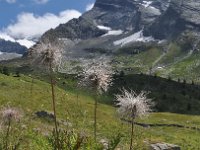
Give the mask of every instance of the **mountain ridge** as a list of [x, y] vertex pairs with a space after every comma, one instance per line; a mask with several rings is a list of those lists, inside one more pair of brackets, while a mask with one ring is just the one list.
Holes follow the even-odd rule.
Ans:
[[2, 39], [0, 39], [0, 51], [3, 52], [11, 53], [24, 54], [27, 50], [28, 49], [24, 46], [23, 46], [16, 42], [7, 41]]
[[[136, 71], [136, 73], [145, 72], [149, 72], [147, 68], [152, 68], [153, 72], [158, 74], [161, 72], [157, 68], [161, 67], [165, 69], [169, 66], [175, 66], [179, 61], [183, 62], [191, 53], [191, 56], [196, 55], [200, 48], [200, 41], [198, 40], [200, 37], [200, 15], [199, 10], [200, 0], [167, 0], [169, 1], [161, 0], [148, 1], [139, 0], [97, 0], [91, 10], [85, 13], [77, 19], [74, 19], [65, 24], [61, 24], [57, 28], [49, 30], [42, 36], [40, 41], [33, 47], [29, 49], [28, 56], [31, 57], [38, 57], [42, 50], [40, 46], [41, 43], [64, 43], [63, 61], [81, 61], [81, 59], [97, 58], [104, 55], [111, 56], [112, 61], [118, 59], [119, 55], [117, 54], [128, 55], [131, 57], [129, 61], [131, 62], [133, 58], [137, 57], [142, 64], [140, 69]], [[153, 63], [145, 64], [142, 57], [143, 54], [147, 53], [152, 49], [156, 49], [162, 55], [152, 54], [157, 56]], [[123, 61], [116, 64], [117, 70], [120, 70], [127, 67]], [[170, 76], [170, 70], [166, 70], [165, 76]], [[131, 66], [134, 71], [135, 62]], [[162, 59], [155, 63], [160, 57]], [[152, 58], [144, 57], [148, 59]]]

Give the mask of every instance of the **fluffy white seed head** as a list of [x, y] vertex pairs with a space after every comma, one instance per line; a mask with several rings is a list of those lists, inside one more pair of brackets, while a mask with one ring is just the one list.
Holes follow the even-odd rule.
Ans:
[[17, 121], [15, 122], [21, 121], [19, 120], [23, 117], [22, 116], [19, 110], [15, 108], [7, 107], [6, 107], [2, 109], [1, 112], [1, 121], [2, 119], [1, 123], [6, 124], [11, 121]]
[[107, 61], [97, 61], [99, 62], [88, 64], [83, 69], [83, 71], [81, 75], [83, 77], [79, 84], [81, 86], [90, 87], [96, 90], [97, 90], [97, 92], [101, 94], [102, 92], [106, 92], [111, 84], [112, 84], [112, 77], [113, 71], [112, 73], [112, 68]]
[[117, 100], [116, 106], [119, 106], [118, 111], [121, 116], [121, 117], [126, 118], [136, 118], [145, 116], [149, 114], [152, 110], [152, 106], [154, 105], [151, 99], [147, 98], [147, 94], [149, 93], [143, 91], [139, 94], [137, 94], [133, 91], [131, 90], [130, 92], [125, 89], [123, 89], [121, 95], [116, 95], [116, 102]]
[[[62, 54], [63, 50], [62, 43], [56, 42], [52, 43], [48, 42], [40, 42], [39, 44], [38, 42], [36, 49], [35, 47], [35, 52], [36, 50], [38, 54], [38, 58], [37, 56], [34, 62], [37, 63], [41, 64], [42, 65], [48, 69], [49, 69], [49, 67], [54, 70], [59, 68], [62, 60]], [[32, 49], [34, 49], [33, 47]]]
[[45, 65], [51, 65], [52, 69], [54, 69], [60, 66], [62, 54], [61, 51], [58, 46], [50, 44], [49, 42], [47, 45], [46, 43], [43, 47], [44, 50], [42, 54], [42, 63]]

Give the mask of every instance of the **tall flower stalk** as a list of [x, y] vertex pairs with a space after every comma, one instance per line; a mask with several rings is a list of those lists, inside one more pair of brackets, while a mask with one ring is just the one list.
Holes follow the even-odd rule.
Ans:
[[[79, 84], [82, 86], [84, 86], [92, 88], [92, 90], [94, 90], [97, 95], [98, 96], [102, 94], [102, 93], [107, 91], [112, 82], [112, 69], [108, 62], [109, 61], [97, 61], [97, 62], [90, 64], [86, 64], [88, 65], [84, 68], [83, 69], [83, 75], [82, 73], [83, 78], [80, 82]], [[96, 142], [97, 132], [97, 110], [98, 102], [97, 97], [95, 97], [94, 108], [94, 138]]]
[[46, 43], [41, 43], [40, 47], [42, 51], [40, 57], [42, 65], [47, 68], [47, 69], [49, 73], [51, 88], [52, 101], [52, 105], [54, 116], [54, 122], [56, 135], [55, 139], [56, 143], [56, 146], [59, 150], [59, 135], [57, 119], [56, 106], [55, 89], [55, 84], [56, 82], [54, 78], [54, 70], [55, 72], [58, 68], [61, 62], [62, 52], [59, 46], [50, 44], [51, 43], [45, 44]]
[[134, 122], [136, 118], [140, 118], [148, 115], [152, 110], [153, 109], [151, 109], [154, 104], [151, 99], [147, 98], [147, 94], [149, 93], [143, 91], [139, 94], [137, 94], [133, 91], [131, 90], [130, 92], [125, 89], [123, 89], [121, 95], [116, 95], [116, 102], [117, 100], [116, 106], [119, 106], [118, 111], [122, 118], [127, 119], [129, 119], [131, 122], [131, 131], [130, 146], [130, 150], [133, 150], [133, 142], [134, 126]]

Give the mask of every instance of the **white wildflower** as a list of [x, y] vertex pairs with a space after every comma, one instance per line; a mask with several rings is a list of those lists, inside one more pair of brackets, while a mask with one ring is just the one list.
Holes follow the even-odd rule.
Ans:
[[82, 86], [91, 87], [101, 94], [102, 92], [106, 92], [111, 84], [112, 84], [112, 76], [113, 72], [112, 71], [112, 67], [107, 63], [109, 62], [104, 61], [100, 61], [97, 63], [93, 63], [89, 65], [87, 63], [87, 67], [85, 67], [83, 68], [83, 72], [82, 74], [83, 78], [79, 84]]
[[119, 107], [118, 110], [119, 114], [124, 118], [134, 118], [134, 119], [138, 117], [142, 117], [148, 115], [148, 113], [152, 111], [151, 109], [153, 105], [153, 103], [151, 99], [147, 98], [147, 92], [142, 91], [140, 94], [137, 94], [133, 91], [132, 90], [129, 92], [123, 88], [122, 95], [116, 95], [116, 99], [117, 103], [116, 105]]
[[142, 91], [140, 94], [137, 94], [133, 91], [132, 90], [129, 92], [123, 88], [122, 95], [116, 95], [117, 104], [116, 104], [119, 108], [118, 110], [121, 116], [125, 119], [131, 119], [128, 121], [131, 121], [131, 129], [130, 146], [130, 150], [134, 149], [133, 146], [133, 142], [134, 136], [133, 138], [134, 128], [134, 120], [138, 117], [142, 117], [148, 115], [148, 113], [152, 111], [151, 109], [152, 105], [153, 105], [152, 100], [147, 98], [147, 93]]
[[37, 47], [33, 48], [35, 47], [31, 48], [38, 53], [38, 58], [37, 56], [35, 62], [41, 64], [47, 68], [49, 69], [50, 68], [54, 70], [60, 67], [62, 59], [62, 54], [63, 50], [62, 43], [56, 42], [52, 43], [48, 42], [41, 42], [37, 44]]
[[61, 51], [58, 46], [50, 44], [50, 43], [46, 44], [43, 44], [43, 50], [44, 50], [42, 54], [42, 63], [44, 64], [51, 65], [52, 69], [54, 69], [60, 65], [61, 61], [62, 54]]
[[7, 108], [3, 108], [1, 111], [1, 115], [2, 123], [6, 124], [10, 122], [11, 121], [16, 121], [16, 122], [20, 121], [20, 120], [22, 116], [19, 110], [15, 109], [17, 108], [5, 107]]

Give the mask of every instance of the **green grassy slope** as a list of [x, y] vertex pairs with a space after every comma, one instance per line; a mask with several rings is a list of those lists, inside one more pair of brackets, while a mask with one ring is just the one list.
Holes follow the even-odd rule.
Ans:
[[135, 91], [140, 92], [141, 90], [148, 91], [150, 92], [149, 96], [156, 102], [155, 111], [164, 112], [169, 112], [187, 114], [200, 114], [199, 108], [200, 106], [200, 93], [199, 95], [200, 86], [198, 85], [194, 85], [190, 83], [184, 83], [183, 81], [177, 82], [174, 81], [170, 79], [161, 78], [157, 76], [149, 76], [142, 74], [137, 74], [135, 75], [130, 75], [116, 76], [114, 82], [114, 83], [110, 90], [110, 93], [117, 93], [120, 91], [117, 89], [121, 89], [124, 87], [127, 89], [132, 89]]
[[[158, 45], [154, 43], [151, 44], [145, 43], [137, 45], [137, 43], [127, 47], [123, 47], [109, 54], [113, 57], [112, 64], [116, 70], [123, 70], [127, 73], [132, 74], [144, 73], [145, 74], [156, 74], [162, 77], [167, 78], [170, 76], [173, 80], [177, 80], [179, 77], [182, 81], [184, 79], [191, 83], [192, 79], [195, 82], [200, 83], [199, 77], [200, 71], [200, 63], [199, 59], [200, 57], [199, 48], [198, 44], [195, 49], [192, 43], [192, 40], [186, 40], [186, 43], [182, 43], [180, 39], [177, 41], [171, 41], [166, 44], [162, 44]], [[5, 66], [12, 67], [14, 66], [14, 68], [22, 66], [29, 66], [34, 61], [29, 58], [23, 57], [25, 58], [0, 62], [1, 66]], [[68, 64], [72, 65], [79, 62], [72, 62]], [[23, 69], [28, 69], [27, 67]]]
[[200, 70], [200, 60], [199, 62], [200, 55], [199, 53], [195, 53], [193, 54], [182, 61], [180, 61], [178, 62], [168, 66], [162, 70], [158, 71], [157, 73], [162, 76], [166, 76], [169, 75], [173, 78], [176, 79], [180, 78], [181, 79], [187, 79], [188, 81], [192, 81], [192, 80], [198, 83], [200, 82], [199, 78]]
[[[26, 76], [23, 76], [19, 78], [13, 77], [8, 77], [0, 74], [0, 103], [2, 107], [7, 105], [17, 107], [22, 110], [23, 110], [25, 118], [25, 123], [28, 127], [28, 129], [32, 129], [37, 128], [44, 134], [52, 128], [53, 123], [43, 120], [38, 119], [35, 115], [35, 112], [45, 110], [43, 111], [52, 112], [51, 99], [51, 92], [50, 85], [44, 82], [38, 80], [34, 80], [32, 85], [32, 79]], [[90, 133], [93, 125], [92, 121], [93, 117], [92, 113], [93, 111], [93, 98], [89, 96], [85, 95], [79, 95], [77, 100], [77, 93], [73, 93], [57, 88], [56, 90], [57, 108], [58, 118], [65, 121], [70, 120], [70, 122], [81, 129], [83, 128]], [[99, 118], [99, 125], [101, 129], [102, 136], [105, 135], [105, 130], [107, 137], [112, 135], [108, 133], [116, 128], [117, 131], [116, 123], [119, 122], [113, 118], [115, 118], [115, 113], [114, 109], [109, 106], [105, 105], [99, 104], [98, 114]], [[108, 122], [103, 121], [106, 115], [106, 119]], [[111, 120], [112, 124], [109, 123], [109, 120]]]
[[159, 46], [152, 47], [141, 50], [137, 53], [131, 54], [133, 53], [129, 53], [126, 51], [132, 51], [137, 48], [131, 47], [127, 48], [124, 52], [114, 56], [114, 66], [119, 70], [123, 70], [128, 73], [134, 74], [137, 73], [156, 74], [159, 76], [167, 78], [169, 76], [176, 80], [179, 78], [182, 79], [186, 79], [186, 80], [191, 82], [192, 80], [198, 83], [200, 83], [199, 76], [200, 72], [199, 71], [200, 65], [199, 61], [200, 55], [199, 51], [195, 50], [196, 51], [190, 51], [194, 48], [190, 47], [187, 47], [178, 43], [170, 42], [167, 46], [163, 47]]
[[[46, 119], [38, 118], [34, 113], [42, 110], [50, 112], [52, 111], [50, 94], [51, 90], [49, 84], [45, 82], [37, 80], [33, 80], [29, 77], [22, 75], [18, 77], [7, 76], [0, 74], [0, 101], [1, 107], [8, 105], [19, 108], [23, 113], [22, 125], [27, 126], [23, 131], [24, 139], [21, 145], [21, 149], [38, 150], [46, 150], [50, 149], [46, 137], [49, 134], [53, 127], [53, 122]], [[83, 131], [89, 135], [92, 135], [93, 121], [93, 98], [86, 93], [79, 92], [77, 99], [77, 92], [70, 90], [71, 91], [56, 88], [56, 101], [58, 116], [60, 123], [60, 127], [67, 128], [61, 120], [67, 121], [77, 130]], [[160, 142], [166, 142], [178, 144], [184, 149], [199, 149], [199, 140], [200, 132], [190, 129], [181, 129], [174, 127], [159, 127], [143, 128], [138, 126], [135, 130], [135, 140], [139, 143], [143, 143], [139, 146], [144, 146], [144, 141], [149, 143]], [[126, 149], [129, 143], [129, 128], [127, 123], [122, 124], [122, 123], [117, 117], [115, 108], [111, 106], [103, 104], [98, 104], [98, 139], [110, 139], [116, 134], [120, 133], [124, 136], [121, 141], [119, 147]], [[181, 115], [166, 113], [153, 113], [147, 118], [141, 120], [137, 120], [138, 122], [151, 123], [174, 123], [183, 125], [200, 127], [200, 116], [193, 116]]]
[[[114, 65], [118, 70], [122, 69], [123, 70], [131, 69], [132, 70], [127, 72], [131, 73], [129, 72], [134, 73], [147, 72], [149, 71], [149, 67], [150, 69], [158, 58], [159, 59], [162, 56], [163, 52], [161, 49], [157, 48], [151, 48], [151, 49], [144, 51], [141, 52], [137, 54], [125, 54], [123, 53], [114, 57]], [[131, 50], [132, 48], [128, 49]]]

